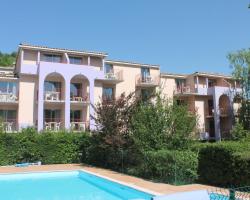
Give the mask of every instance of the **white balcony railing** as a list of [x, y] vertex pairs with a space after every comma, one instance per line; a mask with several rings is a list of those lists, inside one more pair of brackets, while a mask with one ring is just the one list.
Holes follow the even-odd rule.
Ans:
[[122, 70], [115, 72], [111, 72], [105, 73], [105, 79], [107, 80], [122, 81], [123, 81], [123, 71]]
[[137, 86], [142, 85], [154, 86], [159, 85], [160, 81], [160, 77], [158, 76], [154, 76], [150, 75], [144, 76], [140, 74], [139, 73], [136, 77], [136, 84]]
[[191, 86], [185, 85], [187, 86], [176, 87], [174, 91], [174, 94], [189, 94], [196, 93], [196, 92], [195, 88], [189, 87]]
[[0, 93], [0, 102], [16, 102], [18, 98], [17, 97], [15, 94], [11, 93]]
[[60, 92], [52, 91], [45, 91], [44, 97], [45, 101], [60, 101], [60, 95], [61, 93]]
[[70, 97], [70, 101], [73, 102], [81, 102], [79, 103], [89, 102], [89, 94], [87, 93], [83, 95], [79, 94], [80, 95], [73, 95]]
[[86, 122], [79, 120], [75, 120], [70, 123], [71, 127], [71, 130], [74, 131], [84, 131], [88, 128], [89, 124], [89, 122], [84, 121]]

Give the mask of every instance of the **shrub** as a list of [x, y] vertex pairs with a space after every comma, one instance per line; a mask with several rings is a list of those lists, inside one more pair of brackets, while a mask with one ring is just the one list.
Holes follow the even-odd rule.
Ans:
[[248, 135], [249, 131], [244, 129], [243, 125], [239, 123], [237, 123], [233, 128], [231, 132], [232, 141], [233, 140], [240, 140], [246, 138]]
[[250, 185], [250, 158], [249, 147], [250, 149], [249, 143], [243, 144], [243, 145], [239, 142], [228, 142], [230, 143], [219, 144], [215, 144], [207, 145], [200, 149], [199, 156], [199, 163], [198, 167], [199, 181], [202, 183], [218, 186], [228, 187], [231, 186], [241, 186]]
[[138, 106], [132, 117], [131, 124], [132, 122], [132, 128], [133, 138], [136, 145], [141, 151], [146, 151], [157, 150], [165, 148], [170, 149], [184, 149], [188, 147], [190, 142], [192, 138], [192, 134], [196, 127], [196, 116], [189, 113], [187, 107], [182, 105], [178, 105], [175, 103], [169, 102], [163, 99], [157, 95], [156, 102], [147, 104], [143, 103]]
[[191, 151], [160, 150], [158, 151], [148, 151], [143, 153], [143, 158], [141, 164], [138, 166], [129, 170], [129, 173], [146, 178], [164, 182], [177, 184], [190, 183], [197, 179], [197, 171], [198, 159], [197, 154]]
[[51, 133], [53, 132], [37, 133], [34, 129], [25, 129], [19, 133], [0, 133], [0, 165], [9, 165], [22, 162], [33, 162], [40, 161], [45, 164], [68, 163], [78, 163], [86, 160], [86, 152], [90, 144], [89, 135], [85, 133], [69, 133], [65, 132]]

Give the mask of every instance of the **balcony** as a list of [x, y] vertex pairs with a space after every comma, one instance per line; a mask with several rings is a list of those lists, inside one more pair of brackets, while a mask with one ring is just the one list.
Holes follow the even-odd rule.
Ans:
[[153, 75], [144, 76], [140, 74], [139, 73], [136, 77], [135, 82], [136, 82], [136, 86], [139, 87], [155, 87], [159, 85], [160, 83], [160, 77], [158, 76], [151, 76]]
[[17, 103], [18, 98], [17, 98], [16, 94], [12, 93], [0, 93], [0, 102], [3, 103]]
[[72, 131], [77, 132], [86, 131], [86, 130], [89, 126], [89, 122], [85, 121], [86, 122], [79, 120], [81, 119], [76, 119], [70, 123], [70, 127]]
[[44, 121], [45, 119], [44, 125], [44, 129], [47, 131], [59, 131], [61, 128], [61, 123], [62, 125], [61, 118], [45, 118]]
[[61, 100], [61, 92], [53, 91], [45, 91], [44, 96], [44, 100], [50, 102], [60, 102]]
[[71, 103], [89, 103], [89, 95], [87, 92], [85, 95], [81, 95], [79, 92], [79, 95], [72, 95], [70, 98]]
[[174, 95], [187, 95], [196, 94], [196, 91], [194, 87], [191, 87], [187, 85], [186, 86], [176, 87], [174, 91]]
[[6, 119], [8, 120], [3, 120], [5, 121], [1, 122], [0, 126], [1, 130], [5, 131], [6, 132], [12, 132], [17, 130], [17, 124], [16, 119]]
[[115, 83], [113, 84], [121, 82], [124, 80], [123, 77], [123, 70], [121, 70], [116, 72], [112, 71], [107, 73], [105, 73], [104, 80], [106, 83]]

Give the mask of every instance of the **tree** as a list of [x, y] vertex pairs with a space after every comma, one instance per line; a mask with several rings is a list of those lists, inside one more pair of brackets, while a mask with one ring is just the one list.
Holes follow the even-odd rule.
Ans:
[[132, 146], [132, 141], [130, 135], [130, 124], [135, 105], [138, 103], [133, 92], [130, 95], [126, 96], [123, 94], [116, 100], [108, 101], [110, 100], [104, 100], [96, 105], [92, 105], [95, 111], [95, 116], [91, 116], [95, 121], [97, 129], [93, 134], [92, 141], [92, 146], [90, 150], [92, 156], [89, 161], [92, 164], [100, 165], [106, 167], [118, 170], [123, 169], [123, 164], [129, 165], [131, 159], [129, 155]]
[[231, 53], [228, 56], [229, 61], [231, 66], [233, 70], [233, 76], [234, 76], [236, 80], [238, 80], [241, 86], [242, 91], [238, 95], [241, 101], [241, 105], [239, 122], [243, 125], [244, 129], [250, 130], [250, 49], [244, 49], [239, 51]]
[[133, 136], [136, 146], [143, 151], [151, 151], [165, 149], [180, 149], [187, 148], [189, 143], [191, 140], [192, 133], [194, 132], [197, 124], [196, 115], [189, 113], [187, 107], [183, 105], [177, 105], [176, 102], [170, 102], [166, 100], [161, 98], [158, 94], [154, 103], [141, 103], [136, 109], [131, 119]]
[[16, 52], [13, 52], [10, 54], [0, 52], [0, 66], [11, 66], [15, 63], [16, 57], [17, 56]]

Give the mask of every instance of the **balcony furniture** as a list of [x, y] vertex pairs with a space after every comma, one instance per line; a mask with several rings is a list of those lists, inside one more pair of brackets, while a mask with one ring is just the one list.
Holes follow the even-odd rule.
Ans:
[[61, 122], [57, 122], [55, 125], [55, 131], [59, 131], [60, 130], [60, 126]]
[[45, 122], [45, 130], [54, 131], [59, 131], [60, 129], [61, 122]]
[[13, 130], [13, 122], [3, 122], [2, 128], [3, 127], [5, 131], [6, 132], [12, 132]]
[[106, 73], [105, 76], [106, 79], [116, 79], [116, 77], [114, 73], [112, 72], [108, 72], [110, 73]]
[[15, 95], [11, 93], [0, 93], [0, 102], [15, 102], [17, 99], [16, 95]]
[[48, 101], [59, 101], [60, 100], [59, 95], [60, 97], [60, 92], [50, 91], [46, 91], [45, 94], [45, 100]]
[[50, 123], [45, 122], [45, 130], [47, 131], [51, 130], [51, 128]]
[[81, 131], [85, 131], [86, 129], [86, 123], [84, 122], [71, 122], [71, 128], [72, 130]]
[[81, 97], [73, 97], [73, 99], [72, 97], [73, 101], [82, 102], [83, 100], [83, 98]]

